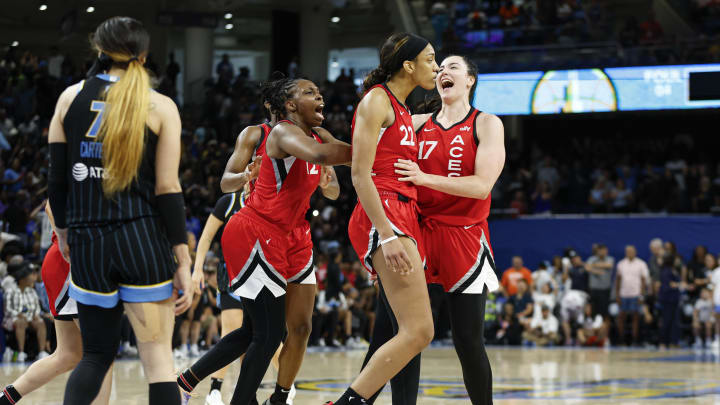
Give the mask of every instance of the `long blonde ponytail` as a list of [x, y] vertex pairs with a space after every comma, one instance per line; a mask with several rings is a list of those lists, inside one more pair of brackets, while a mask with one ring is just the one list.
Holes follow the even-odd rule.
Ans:
[[[102, 162], [106, 173], [103, 179], [103, 189], [105, 196], [109, 197], [120, 191], [127, 189], [137, 176], [144, 152], [146, 127], [150, 104], [150, 78], [142, 63], [136, 58], [132, 58], [128, 63], [126, 73], [115, 83], [109, 88], [105, 100], [105, 109], [99, 132], [100, 139], [103, 144]], [[122, 56], [109, 54], [114, 61], [121, 62]]]
[[150, 38], [148, 33], [141, 22], [129, 17], [116, 16], [108, 19], [99, 25], [91, 38], [91, 45], [95, 51], [101, 53], [98, 61], [105, 60], [96, 65], [104, 70], [114, 67], [126, 68], [126, 72], [111, 86], [104, 96], [105, 106], [98, 134], [103, 146], [102, 160], [104, 168], [103, 189], [105, 196], [109, 198], [120, 191], [126, 190], [137, 177], [144, 152], [146, 128], [150, 105], [150, 76], [143, 66], [144, 59], [148, 55]]

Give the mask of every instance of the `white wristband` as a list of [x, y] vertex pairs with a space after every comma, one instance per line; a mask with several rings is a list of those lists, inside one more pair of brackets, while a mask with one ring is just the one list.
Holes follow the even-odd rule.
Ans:
[[390, 242], [395, 240], [399, 238], [398, 237], [397, 235], [393, 235], [393, 236], [381, 241], [380, 244], [383, 245]]

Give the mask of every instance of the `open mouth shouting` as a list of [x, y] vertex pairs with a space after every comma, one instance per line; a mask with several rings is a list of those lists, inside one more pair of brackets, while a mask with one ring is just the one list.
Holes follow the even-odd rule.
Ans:
[[325, 103], [320, 103], [315, 109], [316, 115], [319, 120], [322, 121], [324, 120], [323, 110], [325, 105], [323, 104]]
[[451, 78], [447, 77], [443, 77], [440, 82], [441, 90], [444, 90], [442, 91], [452, 88], [454, 85], [454, 83]]

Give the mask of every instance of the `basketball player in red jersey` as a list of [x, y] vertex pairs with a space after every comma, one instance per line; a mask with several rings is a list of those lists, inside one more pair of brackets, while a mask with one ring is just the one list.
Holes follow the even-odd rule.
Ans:
[[366, 93], [357, 108], [353, 121], [353, 145], [352, 178], [359, 200], [350, 220], [348, 232], [354, 248], [367, 269], [378, 274], [398, 324], [398, 333], [375, 352], [354, 382], [335, 404], [363, 404], [430, 343], [434, 333], [428, 293], [425, 283], [419, 225], [417, 221], [416, 188], [411, 182], [399, 182], [393, 165], [399, 159], [417, 160], [418, 146], [412, 126], [411, 113], [404, 104], [409, 93], [418, 86], [428, 89], [434, 88], [434, 81], [438, 68], [433, 47], [424, 38], [401, 32], [387, 39], [380, 51], [380, 66], [369, 74], [364, 83]]
[[[53, 316], [56, 333], [57, 347], [52, 354], [36, 361], [17, 379], [11, 384], [0, 390], [0, 405], [13, 405], [19, 403], [21, 398], [43, 386], [58, 376], [73, 369], [78, 363], [82, 356], [82, 342], [78, 325], [77, 304], [75, 300], [69, 297], [70, 264], [63, 257], [60, 251], [55, 233], [55, 225], [50, 205], [46, 203], [45, 210], [53, 230], [52, 243], [43, 261], [41, 270], [42, 278], [48, 296], [50, 309]], [[106, 375], [99, 393], [91, 405], [101, 405], [108, 404], [111, 392], [112, 378], [112, 366]]]
[[[268, 403], [273, 404], [292, 404], [295, 391], [294, 382], [303, 360], [312, 325], [312, 315], [316, 290], [316, 279], [313, 270], [312, 238], [304, 221], [293, 233], [292, 245], [298, 247], [293, 250], [297, 258], [291, 272], [298, 277], [287, 285], [286, 296], [286, 320], [288, 335], [281, 348], [276, 388]], [[244, 189], [243, 198], [248, 198], [254, 186], [261, 160], [265, 152], [265, 144], [268, 134], [278, 122], [277, 114], [273, 113], [268, 100], [274, 90], [274, 82], [285, 78], [275, 76], [275, 80], [264, 83], [261, 87], [261, 98], [270, 122], [245, 128], [238, 137], [234, 151], [227, 164], [221, 182], [221, 186], [224, 192], [233, 193]], [[339, 184], [333, 168], [322, 166], [319, 188], [325, 197], [334, 200], [339, 196]], [[239, 305], [237, 309], [223, 310], [223, 336], [231, 331], [240, 327], [242, 322], [242, 310]], [[227, 366], [212, 374], [212, 386], [219, 391]], [[312, 128], [323, 142], [334, 142], [332, 135], [321, 127]], [[202, 271], [193, 274], [193, 279], [197, 286], [202, 283]], [[233, 298], [239, 300], [237, 296], [229, 294]], [[222, 301], [233, 304], [229, 299]], [[193, 367], [197, 375], [201, 373]], [[207, 405], [212, 405], [209, 399]], [[216, 369], [222, 367], [217, 364]]]
[[462, 366], [465, 385], [473, 405], [492, 405], [492, 378], [490, 365], [482, 339], [486, 297], [488, 292], [497, 290], [499, 286], [490, 244], [487, 220], [491, 202], [490, 193], [504, 166], [505, 156], [503, 124], [497, 116], [475, 110], [471, 104], [478, 72], [474, 63], [461, 56], [450, 56], [443, 60], [436, 82], [442, 103], [441, 109], [433, 114], [413, 116], [419, 143], [418, 160], [402, 159], [395, 165], [401, 181], [418, 185], [418, 202], [420, 210], [422, 236], [427, 255], [428, 281], [442, 284], [446, 292], [450, 310], [453, 341]]
[[247, 404], [255, 400], [255, 394], [272, 356], [282, 339], [285, 328], [285, 296], [286, 284], [310, 274], [294, 267], [296, 245], [292, 243], [298, 236], [293, 234], [302, 226], [311, 196], [320, 183], [321, 165], [347, 164], [351, 159], [350, 145], [337, 141], [322, 143], [312, 129], [322, 124], [324, 103], [317, 87], [311, 81], [285, 79], [276, 82], [274, 92], [268, 101], [276, 115], [287, 117], [273, 128], [266, 140], [266, 153], [255, 187], [245, 207], [230, 219], [223, 234], [222, 243], [230, 280], [230, 291], [242, 297], [245, 314], [242, 327], [221, 340], [231, 339], [240, 343], [221, 353], [214, 348], [195, 365], [180, 375], [179, 382], [182, 387], [191, 389], [199, 381], [195, 367], [217, 357], [236, 358], [245, 353], [238, 382], [231, 404]]

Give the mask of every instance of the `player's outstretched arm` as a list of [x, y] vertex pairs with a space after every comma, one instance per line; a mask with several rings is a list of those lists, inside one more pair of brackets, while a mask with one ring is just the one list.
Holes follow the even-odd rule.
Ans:
[[[295, 125], [284, 123], [280, 123], [272, 130], [272, 135], [277, 141], [277, 147], [282, 153], [293, 156], [310, 163], [325, 165], [327, 166], [344, 164], [351, 161], [351, 148], [348, 144], [341, 142], [319, 143], [312, 138], [306, 135], [301, 128]], [[269, 149], [267, 154], [270, 155]]]

